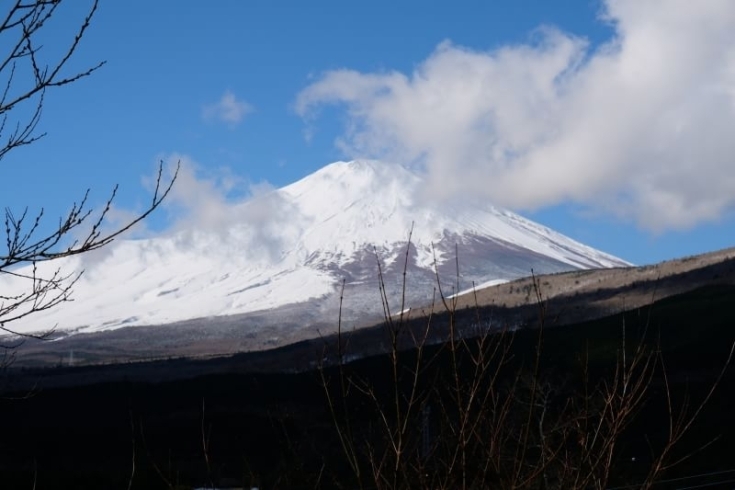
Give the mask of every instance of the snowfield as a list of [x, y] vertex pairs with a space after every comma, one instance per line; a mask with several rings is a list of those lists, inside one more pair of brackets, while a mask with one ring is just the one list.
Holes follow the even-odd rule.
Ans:
[[[408, 234], [413, 226], [414, 267], [432, 272], [436, 255], [439, 264], [453, 260], [452, 245], [432, 249], [432, 245], [454, 240], [491, 244], [530, 261], [542, 257], [560, 268], [577, 269], [624, 266], [628, 263], [582, 244], [513, 213], [481, 201], [433, 203], [421, 196], [422, 177], [405, 168], [374, 161], [335, 162], [295, 183], [238, 205], [235, 214], [242, 217], [225, 230], [182, 230], [147, 239], [119, 241], [93, 254], [40, 264], [38, 275], [45, 278], [58, 269], [68, 274], [85, 271], [74, 288], [73, 300], [50, 310], [37, 313], [8, 325], [20, 333], [40, 332], [53, 328], [71, 333], [108, 330], [125, 326], [166, 324], [189, 319], [238, 314], [271, 309], [331, 296], [344, 279], [357, 285], [367, 280], [353, 271], [359, 261], [366, 261], [374, 246], [386, 268], [403, 259]], [[0, 293], [7, 296], [29, 291], [30, 281], [6, 274], [0, 277]], [[519, 275], [501, 270], [478, 276], [477, 284], [496, 284]], [[484, 271], [481, 261], [492, 261], [493, 255], [478, 247], [468, 265]], [[15, 269], [19, 275], [31, 273], [30, 267]], [[369, 271], [376, 261], [360, 267]]]

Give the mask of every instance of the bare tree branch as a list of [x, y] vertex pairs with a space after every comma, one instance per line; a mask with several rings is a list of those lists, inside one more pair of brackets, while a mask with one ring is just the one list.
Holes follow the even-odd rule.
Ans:
[[[158, 169], [155, 188], [149, 205], [133, 219], [111, 231], [105, 231], [104, 226], [118, 191], [115, 186], [101, 210], [97, 211], [89, 205], [90, 190], [48, 231], [45, 209], [33, 214], [26, 208], [19, 213], [5, 207], [4, 220], [4, 250], [0, 248], [0, 276], [8, 276], [25, 285], [23, 291], [10, 293], [0, 291], [0, 332], [36, 338], [47, 338], [54, 328], [39, 334], [22, 333], [8, 325], [34, 313], [51, 309], [70, 299], [72, 289], [81, 276], [81, 272], [63, 272], [60, 268], [42, 273], [38, 267], [41, 263], [91, 252], [107, 245], [151, 214], [165, 199], [178, 175], [178, 165], [170, 179], [163, 179], [163, 162]], [[32, 144], [45, 135], [37, 132], [45, 99], [51, 89], [68, 85], [90, 75], [104, 65], [104, 60], [78, 71], [68, 71], [69, 62], [87, 33], [100, 1], [94, 0], [67, 43], [55, 42], [51, 51], [45, 50], [41, 41], [48, 32], [47, 26], [53, 23], [61, 6], [72, 3], [61, 0], [17, 1], [2, 7], [6, 12], [0, 15], [0, 44], [8, 49], [0, 58], [0, 161], [14, 149]]]

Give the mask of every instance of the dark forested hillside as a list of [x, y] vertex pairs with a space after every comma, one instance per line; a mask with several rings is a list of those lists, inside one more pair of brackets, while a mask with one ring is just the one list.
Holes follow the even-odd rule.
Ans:
[[[139, 374], [130, 380], [7, 393], [0, 403], [0, 472], [4, 488], [130, 488], [188, 488], [198, 485], [258, 486], [262, 488], [309, 488], [359, 485], [339, 437], [348, 426], [366, 470], [368, 454], [386, 450], [381, 418], [385, 414], [392, 423], [399, 415], [390, 407], [395, 386], [408, 398], [418, 355], [423, 358], [418, 386], [424, 401], [407, 415], [406, 452], [415, 452], [429, 471], [442, 470], [430, 460], [448, 456], [440, 441], [453, 438], [444, 424], [460, 415], [447, 408], [452, 402], [451, 373], [470, 379], [475, 366], [470, 357], [443, 344], [400, 352], [396, 364], [389, 353], [346, 364], [292, 374], [232, 372], [222, 363], [217, 371], [183, 380], [144, 382]], [[538, 367], [540, 384], [549, 388], [549, 413], [556, 411], [588, 380], [610, 379], [621, 351], [623, 330], [630, 355], [640, 343], [662, 350], [643, 403], [619, 440], [609, 486], [631, 484], [642, 478], [654, 452], [664, 443], [668, 429], [666, 386], [668, 381], [675, 414], [687, 398], [695, 408], [720, 373], [735, 335], [735, 287], [713, 286], [669, 298], [630, 312], [572, 326], [544, 328]], [[693, 455], [660, 477], [670, 478], [735, 468], [735, 425], [733, 421], [735, 377], [729, 367], [708, 404], [671, 456]], [[498, 394], [524, 394], [516, 388], [525, 381], [520, 373], [533, 372], [540, 330], [536, 328], [514, 331], [500, 379], [494, 387]], [[344, 398], [339, 383], [351, 381]], [[325, 392], [325, 383], [332, 397], [332, 411]], [[155, 366], [149, 366], [151, 380], [156, 379]], [[507, 424], [525, 422], [509, 416]], [[398, 365], [399, 378], [394, 377], [393, 365]], [[369, 386], [368, 395], [356, 388]]]

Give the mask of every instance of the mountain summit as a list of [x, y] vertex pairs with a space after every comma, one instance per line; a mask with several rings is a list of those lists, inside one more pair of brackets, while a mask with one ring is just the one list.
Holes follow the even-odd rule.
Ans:
[[397, 243], [404, 244], [413, 225], [412, 241], [417, 248], [420, 264], [433, 264], [430, 247], [447, 235], [475, 236], [482, 237], [540, 254], [577, 268], [611, 267], [623, 265], [624, 261], [591, 248], [506, 210], [498, 208], [484, 201], [469, 199], [462, 201], [432, 203], [422, 195], [423, 179], [404, 167], [376, 161], [357, 160], [349, 162], [336, 162], [295, 183], [280, 190], [310, 221], [309, 231], [302, 236], [302, 243], [311, 251], [332, 251], [346, 253], [361, 250], [367, 245], [392, 248]]
[[[277, 323], [302, 328], [336, 323], [341, 285], [346, 284], [342, 317], [358, 324], [383, 314], [378, 289], [378, 260], [388, 293], [400, 291], [407, 240], [412, 230], [407, 280], [409, 306], [417, 306], [431, 300], [437, 269], [450, 291], [457, 281], [456, 261], [459, 265], [460, 288], [518, 278], [532, 272], [545, 273], [576, 269], [616, 267], [629, 264], [487, 202], [469, 199], [433, 203], [424, 196], [421, 176], [403, 167], [376, 161], [335, 162], [294, 183], [230, 207], [223, 216], [215, 216], [216, 226], [193, 229], [179, 229], [154, 238], [119, 241], [96, 256], [75, 257], [56, 264], [42, 264], [43, 274], [60, 267], [65, 271], [86, 270], [74, 289], [74, 301], [28, 317], [12, 326], [19, 332], [38, 332], [54, 327], [63, 332], [92, 332], [129, 326], [160, 325], [203, 318], [202, 328], [212, 328], [218, 318], [231, 323], [239, 318], [259, 318], [258, 322], [249, 322], [248, 331], [254, 334]], [[0, 277], [0, 290], [8, 295], [29, 286], [16, 277]]]

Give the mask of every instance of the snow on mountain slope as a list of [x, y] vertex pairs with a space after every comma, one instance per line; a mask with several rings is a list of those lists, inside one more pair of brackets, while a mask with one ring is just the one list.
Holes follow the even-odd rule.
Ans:
[[413, 223], [415, 224], [412, 240], [419, 250], [419, 264], [430, 265], [434, 261], [429, 247], [446, 233], [464, 234], [468, 232], [496, 238], [561, 261], [575, 267], [612, 267], [626, 264], [621, 260], [593, 249], [515, 214], [483, 202], [441, 203], [435, 205], [417, 200], [421, 190], [422, 179], [405, 168], [374, 161], [336, 162], [281, 190], [293, 200], [304, 215], [311, 219], [311, 226], [300, 242], [308, 250], [328, 251], [338, 255], [356, 251], [366, 244], [373, 244], [378, 247], [405, 241]]
[[[123, 240], [96, 255], [77, 257], [40, 265], [40, 274], [48, 274], [60, 267], [64, 272], [86, 270], [74, 289], [73, 301], [12, 323], [17, 332], [39, 332], [54, 327], [63, 331], [85, 332], [112, 329], [125, 326], [165, 324], [188, 319], [240, 314], [300, 303], [320, 308], [346, 278], [349, 287], [375, 290], [375, 260], [372, 247], [376, 247], [389, 275], [391, 264], [404, 253], [409, 230], [413, 227], [411, 265], [422, 274], [423, 285], [433, 276], [434, 252], [440, 264], [450, 259], [455, 242], [466, 249], [473, 280], [480, 282], [512, 279], [534, 267], [541, 272], [567, 269], [624, 266], [625, 262], [584, 245], [508, 211], [477, 201], [432, 203], [421, 197], [422, 179], [405, 168], [374, 161], [336, 162], [293, 184], [233, 207], [231, 221], [224, 230], [184, 229], [146, 240]], [[28, 289], [27, 281], [6, 275], [0, 277], [0, 291], [7, 295]], [[367, 311], [371, 306], [362, 305], [354, 311]], [[413, 299], [422, 301], [424, 291]]]

